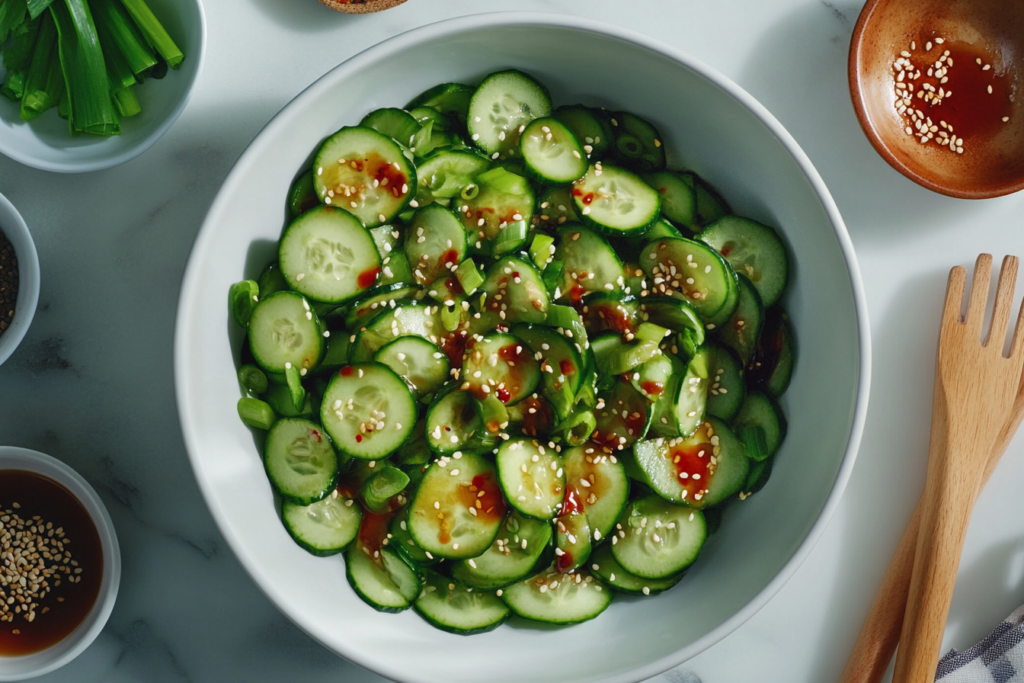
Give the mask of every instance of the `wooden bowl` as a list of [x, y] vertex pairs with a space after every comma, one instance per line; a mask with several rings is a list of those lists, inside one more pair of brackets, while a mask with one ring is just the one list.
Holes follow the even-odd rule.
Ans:
[[337, 2], [333, 0], [319, 0], [322, 4], [336, 11], [352, 14], [362, 14], [373, 13], [389, 9], [398, 5], [402, 4], [407, 0], [368, 0], [362, 3], [349, 3]]
[[[978, 199], [1004, 195], [1024, 189], [1024, 3], [1019, 0], [913, 0], [867, 0], [854, 31], [849, 55], [848, 72], [852, 99], [859, 122], [872, 145], [889, 164], [915, 182], [934, 191], [954, 197]], [[905, 130], [907, 121], [897, 112], [895, 60], [915, 42], [917, 51], [911, 53], [915, 64], [934, 65], [934, 56], [943, 50], [933, 42], [929, 62], [923, 57], [925, 45], [937, 36], [944, 39], [943, 47], [964, 46], [986, 56], [981, 66], [971, 60], [959, 60], [948, 69], [982, 69], [985, 63], [992, 63], [990, 73], [1002, 78], [1010, 100], [994, 125], [976, 135], [968, 134], [961, 154], [930, 141], [924, 144]], [[913, 105], [938, 124], [945, 106], [954, 102], [961, 108], [977, 112], [993, 103], [977, 99], [987, 97], [984, 86], [953, 93], [948, 102], [929, 108], [914, 92]], [[918, 79], [915, 84], [931, 81]], [[961, 70], [959, 77], [969, 76]]]

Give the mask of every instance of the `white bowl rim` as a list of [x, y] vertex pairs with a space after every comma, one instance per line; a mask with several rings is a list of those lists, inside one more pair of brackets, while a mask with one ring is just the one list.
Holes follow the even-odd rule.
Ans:
[[[858, 327], [859, 360], [860, 366], [854, 407], [846, 449], [832, 487], [819, 514], [803, 541], [776, 576], [751, 600], [723, 623], [683, 648], [635, 669], [602, 679], [600, 683], [630, 683], [653, 677], [684, 662], [723, 639], [756, 614], [788, 581], [810, 553], [826, 529], [852, 473], [865, 424], [871, 379], [871, 338], [865, 292], [854, 247], [834, 199], [809, 158], [789, 132], [762, 104], [729, 78], [683, 51], [636, 31], [586, 18], [555, 13], [507, 11], [472, 14], [431, 23], [393, 36], [343, 61], [301, 92], [268, 122], [237, 160], [206, 215], [213, 215], [226, 200], [224, 190], [242, 183], [232, 172], [258, 154], [267, 143], [266, 133], [288, 126], [288, 119], [327, 89], [342, 74], [352, 73], [376, 60], [378, 55], [473, 29], [500, 27], [555, 27], [589, 32], [630, 42], [673, 60], [715, 83], [753, 113], [785, 147], [810, 182], [833, 228], [848, 269]], [[220, 508], [210, 483], [200, 476], [199, 447], [185, 421], [187, 413], [183, 388], [186, 383], [184, 360], [186, 315], [183, 305], [199, 285], [197, 266], [190, 256], [181, 287], [176, 322], [174, 357], [176, 396], [184, 441], [197, 482], [215, 521], [237, 558], [263, 593], [296, 625], [327, 648], [333, 650], [285, 611], [275, 586], [263, 579], [261, 569], [244, 554], [240, 543], [228, 533], [227, 513]], [[361, 666], [386, 677], [414, 683], [432, 683], [410, 668], [370, 659], [357, 650], [339, 647], [339, 654]], [[205, 245], [216, 227], [204, 220], [190, 254]]]
[[[29, 449], [11, 446], [0, 446], [0, 457], [12, 456], [23, 459], [26, 465], [23, 469], [41, 474], [56, 481], [70, 490], [90, 515], [95, 525], [101, 542], [104, 564], [104, 578], [97, 598], [85, 621], [93, 620], [86, 632], [79, 634], [77, 629], [67, 636], [77, 638], [78, 642], [62, 655], [47, 662], [35, 670], [11, 675], [0, 671], [0, 681], [16, 681], [36, 677], [53, 671], [67, 664], [76, 658], [95, 640], [106, 624], [115, 604], [119, 589], [121, 574], [121, 555], [114, 525], [104, 504], [92, 486], [74, 469], [62, 461], [49, 455]], [[47, 467], [46, 471], [40, 472], [33, 467], [33, 463], [41, 463]], [[0, 658], [0, 670], [4, 660], [17, 660], [23, 657]], [[23, 656], [34, 657], [45, 654], [47, 650]]]
[[41, 170], [59, 173], [81, 173], [109, 169], [127, 162], [141, 155], [159, 141], [176, 121], [190, 100], [196, 84], [201, 76], [205, 59], [207, 36], [207, 27], [204, 8], [201, 0], [194, 0], [197, 9], [200, 31], [198, 49], [194, 57], [197, 61], [196, 71], [183, 96], [164, 121], [147, 136], [134, 145], [113, 156], [89, 161], [79, 161], [71, 160], [60, 162], [53, 162], [35, 157], [7, 145], [0, 136], [0, 153], [24, 165]]
[[0, 193], [0, 214], [8, 213], [15, 219], [12, 225], [5, 223], [0, 225], [0, 230], [11, 244], [18, 262], [19, 280], [19, 288], [14, 317], [11, 326], [0, 337], [0, 366], [17, 350], [33, 320], [37, 308], [41, 285], [41, 274], [37, 250], [26, 221], [13, 204], [4, 195]]

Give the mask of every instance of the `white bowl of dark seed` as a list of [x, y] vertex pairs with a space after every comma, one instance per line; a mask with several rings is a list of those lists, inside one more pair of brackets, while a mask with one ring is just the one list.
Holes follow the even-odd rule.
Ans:
[[119, 548], [111, 519], [98, 495], [85, 479], [63, 462], [42, 453], [22, 448], [0, 446], [0, 681], [14, 681], [32, 678], [54, 670], [73, 660], [90, 645], [103, 628], [113, 608], [119, 586], [121, 569]]
[[8, 359], [23, 339], [35, 313], [40, 289], [40, 270], [36, 249], [27, 225], [17, 209], [0, 193], [0, 365]]

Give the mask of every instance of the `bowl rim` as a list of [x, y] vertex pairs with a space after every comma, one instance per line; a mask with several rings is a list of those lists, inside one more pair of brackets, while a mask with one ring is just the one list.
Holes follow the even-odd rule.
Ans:
[[41, 170], [58, 173], [82, 173], [108, 169], [118, 166], [134, 159], [155, 145], [178, 119], [190, 100], [196, 84], [200, 79], [205, 61], [207, 38], [207, 24], [202, 0], [192, 0], [196, 7], [199, 26], [199, 41], [195, 52], [196, 68], [194, 76], [180, 99], [163, 122], [148, 135], [132, 146], [115, 155], [91, 161], [78, 162], [72, 161], [54, 162], [37, 158], [12, 147], [0, 135], [0, 153], [24, 165]]
[[38, 254], [31, 233], [25, 220], [18, 210], [4, 195], [0, 193], [0, 216], [7, 214], [14, 219], [10, 224], [5, 222], [0, 225], [0, 230], [11, 244], [18, 262], [18, 284], [19, 288], [14, 317], [10, 326], [0, 337], [0, 366], [6, 361], [19, 346], [32, 322], [37, 308], [41, 284], [41, 275]]
[[[67, 664], [76, 658], [93, 642], [103, 629], [113, 609], [119, 590], [121, 575], [121, 554], [114, 525], [105, 506], [93, 487], [72, 467], [52, 456], [30, 449], [13, 446], [0, 446], [0, 458], [12, 457], [22, 461], [14, 467], [1, 469], [22, 469], [42, 475], [60, 483], [76, 497], [89, 514], [96, 527], [100, 539], [104, 562], [103, 577], [99, 594], [92, 608], [82, 623], [92, 622], [83, 632], [82, 625], [54, 646], [45, 650], [20, 657], [0, 657], [0, 681], [16, 681], [36, 677], [53, 671]], [[58, 644], [71, 638], [77, 639], [76, 644], [61, 655], [43, 662], [38, 669], [8, 675], [2, 669], [4, 660], [15, 661], [23, 658], [44, 656]]]
[[848, 57], [847, 71], [850, 94], [855, 115], [862, 130], [875, 151], [893, 168], [914, 182], [937, 193], [956, 198], [967, 199], [985, 199], [1003, 196], [1024, 190], [1024, 174], [1015, 180], [988, 186], [984, 190], [950, 187], [937, 182], [931, 178], [919, 173], [899, 159], [888, 147], [877, 132], [868, 113], [860, 78], [861, 49], [869, 22], [883, 0], [868, 0], [863, 7], [853, 30]]
[[289, 126], [289, 118], [330, 87], [340, 74], [351, 74], [377, 59], [378, 54], [404, 49], [463, 32], [485, 28], [559, 28], [586, 32], [630, 42], [672, 60], [715, 83], [759, 119], [794, 158], [821, 203], [836, 236], [847, 267], [858, 327], [859, 373], [847, 444], [833, 484], [818, 516], [795, 551], [776, 576], [744, 606], [718, 626], [685, 647], [635, 669], [600, 679], [604, 683], [623, 683], [644, 680], [677, 666], [720, 641], [757, 613], [791, 578], [821, 537], [835, 511], [852, 472], [865, 424], [871, 375], [871, 340], [865, 292], [853, 244], [837, 207], [821, 177], [797, 142], [761, 103], [726, 76], [683, 51], [641, 33], [596, 20], [557, 13], [502, 11], [471, 14], [430, 23], [395, 35], [350, 57], [324, 74], [283, 107], [256, 136], [239, 157], [213, 202], [194, 241], [182, 282], [175, 325], [174, 367], [176, 399], [183, 438], [200, 491], [221, 533], [252, 580], [282, 613], [317, 642], [368, 670], [396, 680], [429, 683], [423, 675], [397, 664], [372, 660], [356, 649], [330, 647], [287, 614], [273, 586], [261, 581], [262, 570], [244, 553], [239, 541], [231, 535], [226, 512], [219, 505], [211, 482], [201, 475], [200, 448], [189, 422], [185, 397], [188, 326], [186, 302], [195, 296], [199, 278], [197, 262], [190, 256], [205, 245], [216, 228], [209, 220], [227, 200], [225, 191], [242, 183], [233, 171], [261, 152], [273, 131]]

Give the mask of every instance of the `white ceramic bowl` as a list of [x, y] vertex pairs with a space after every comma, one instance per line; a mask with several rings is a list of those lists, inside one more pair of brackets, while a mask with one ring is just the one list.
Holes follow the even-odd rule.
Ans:
[[[122, 134], [106, 138], [89, 135], [73, 137], [69, 134], [66, 121], [58, 117], [55, 111], [49, 111], [30, 123], [23, 122], [19, 116], [19, 104], [0, 97], [0, 153], [28, 166], [54, 172], [71, 173], [93, 171], [113, 167], [133, 159], [151, 147], [172, 125], [186, 106], [201, 69], [205, 55], [206, 29], [204, 13], [200, 0], [150, 0], [146, 2], [184, 53], [185, 59], [178, 70], [170, 70], [163, 80], [148, 80], [135, 89], [143, 111], [139, 115], [122, 120]], [[0, 63], [0, 79], [7, 74]]]
[[[518, 681], [572, 683], [579, 681], [637, 681], [671, 668], [723, 638], [763, 606], [807, 556], [835, 508], [852, 468], [866, 412], [870, 366], [868, 319], [852, 245], [835, 206], [820, 177], [789, 134], [761, 105], [729, 80], [677, 50], [628, 31], [578, 18], [544, 14], [500, 13], [444, 21], [393, 38], [345, 62], [308, 88], [271, 121], [240, 158], [213, 204], [193, 248], [180, 295], [175, 344], [175, 382], [184, 438], [201, 490], [223, 534], [257, 584], [287, 616], [328, 648], [389, 678], [405, 681]], [[738, 212], [780, 227], [795, 259], [787, 305], [795, 324], [799, 346], [798, 368], [783, 402], [790, 430], [767, 488], [728, 509], [723, 523], [680, 585], [655, 599], [616, 599], [607, 612], [588, 623], [552, 631], [515, 620], [491, 633], [465, 638], [437, 631], [411, 611], [396, 616], [372, 611], [348, 588], [340, 558], [316, 559], [296, 546], [282, 528], [252, 435], [234, 412], [238, 394], [234, 360], [241, 336], [228, 321], [225, 297], [231, 282], [254, 276], [274, 255], [273, 246], [283, 227], [288, 186], [324, 137], [378, 107], [401, 106], [420, 91], [443, 81], [475, 82], [491, 71], [511, 67], [531, 72], [550, 88], [557, 104], [578, 101], [630, 109], [656, 123], [675, 162], [697, 170], [722, 191]]]
[[61, 484], [77, 498], [89, 514], [99, 535], [103, 560], [103, 574], [97, 598], [87, 617], [74, 631], [59, 642], [42, 651], [22, 656], [0, 656], [0, 681], [17, 681], [36, 677], [55, 670], [71, 661], [85, 650], [101, 632], [111, 613], [118, 593], [121, 573], [121, 557], [114, 527], [105, 506], [90, 484], [72, 468], [51, 456], [24, 448], [0, 446], [0, 470], [22, 470], [40, 474]]
[[22, 341], [32, 321], [38, 302], [41, 278], [38, 257], [34, 243], [26, 223], [15, 207], [4, 196], [0, 194], [0, 230], [11, 244], [18, 260], [19, 278], [19, 286], [14, 317], [9, 328], [0, 335], [0, 365], [6, 361]]

